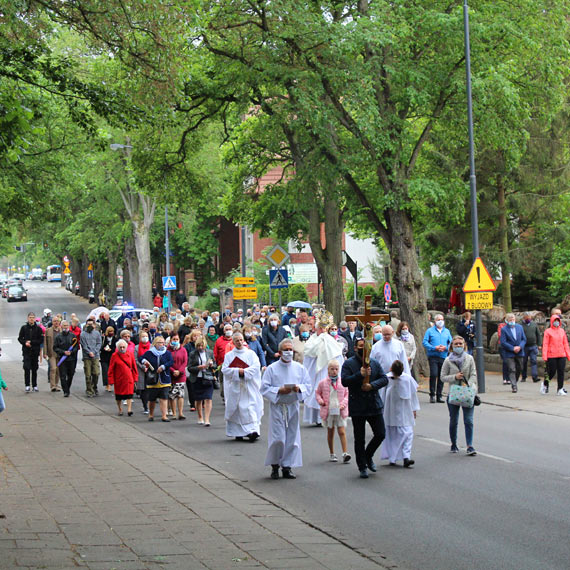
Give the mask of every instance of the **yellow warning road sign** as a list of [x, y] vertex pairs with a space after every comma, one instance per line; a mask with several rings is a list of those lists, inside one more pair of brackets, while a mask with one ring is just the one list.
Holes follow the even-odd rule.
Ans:
[[484, 291], [486, 292], [466, 293], [465, 296], [465, 306], [467, 310], [485, 310], [493, 308], [493, 291]]
[[495, 291], [496, 287], [488, 271], [482, 261], [480, 257], [477, 257], [470, 271], [463, 287], [464, 293], [487, 291]]

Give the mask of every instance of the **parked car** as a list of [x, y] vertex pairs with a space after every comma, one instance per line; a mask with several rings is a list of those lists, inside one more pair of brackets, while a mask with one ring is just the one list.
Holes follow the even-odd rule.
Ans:
[[8, 288], [7, 299], [8, 302], [23, 301], [27, 301], [27, 293], [25, 289], [21, 286], [17, 285], [13, 285]]

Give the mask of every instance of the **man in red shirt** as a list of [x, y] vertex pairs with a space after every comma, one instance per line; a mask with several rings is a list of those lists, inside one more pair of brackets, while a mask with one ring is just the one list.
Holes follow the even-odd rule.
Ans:
[[[227, 345], [231, 342], [232, 338], [233, 328], [232, 324], [224, 324], [223, 333], [216, 341], [214, 347], [214, 357], [217, 365], [220, 369], [217, 380], [214, 387], [216, 389], [220, 389], [220, 383], [223, 379], [221, 375], [221, 366], [223, 363], [225, 357]], [[223, 390], [223, 382], [222, 385], [221, 396], [224, 397]]]

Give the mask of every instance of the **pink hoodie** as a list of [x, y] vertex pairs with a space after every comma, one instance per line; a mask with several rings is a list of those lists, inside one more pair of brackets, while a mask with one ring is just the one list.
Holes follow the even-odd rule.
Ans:
[[556, 319], [561, 323], [559, 315], [553, 315], [550, 320], [551, 326], [545, 330], [543, 340], [542, 357], [545, 362], [550, 358], [565, 357], [570, 360], [570, 349], [566, 333], [562, 326], [554, 327], [553, 324]]

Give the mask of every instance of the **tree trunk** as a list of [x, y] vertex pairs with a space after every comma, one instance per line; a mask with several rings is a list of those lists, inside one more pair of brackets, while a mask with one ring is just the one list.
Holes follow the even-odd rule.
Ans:
[[505, 192], [503, 181], [501, 176], [497, 177], [497, 190], [499, 213], [499, 231], [501, 255], [502, 290], [503, 304], [506, 312], [512, 312], [512, 302], [510, 276], [511, 275], [510, 266], [508, 235], [507, 214]]
[[344, 229], [344, 223], [341, 212], [335, 200], [325, 200], [324, 211], [324, 225], [326, 242], [323, 248], [321, 237], [321, 221], [317, 207], [312, 209], [309, 216], [310, 222], [309, 241], [313, 255], [323, 280], [324, 303], [327, 310], [333, 314], [336, 324], [344, 318], [344, 292], [342, 276], [342, 240]]
[[108, 304], [112, 307], [116, 304], [116, 300], [117, 296], [116, 294], [117, 286], [117, 258], [118, 256], [116, 251], [110, 250], [108, 252], [108, 271], [107, 286], [106, 295]]
[[130, 303], [136, 304], [135, 300], [139, 298], [138, 266], [138, 261], [132, 237], [125, 242], [125, 257], [126, 271], [124, 271], [124, 284], [127, 283], [127, 288], [124, 292], [123, 298]]
[[133, 220], [133, 236], [135, 249], [138, 262], [138, 272], [136, 276], [138, 281], [137, 294], [133, 302], [139, 307], [148, 308], [152, 307], [152, 266], [150, 250], [150, 240], [149, 242], [151, 220], [148, 225], [146, 219], [140, 220]]
[[412, 221], [407, 213], [401, 210], [389, 210], [390, 227], [389, 228], [391, 243], [387, 244], [390, 250], [392, 274], [398, 295], [401, 313], [401, 318], [409, 323], [410, 329], [415, 338], [418, 347], [415, 362], [419, 372], [425, 376], [429, 376], [429, 368], [426, 354], [421, 345], [428, 323], [427, 308], [422, 274], [420, 270], [413, 235]]

